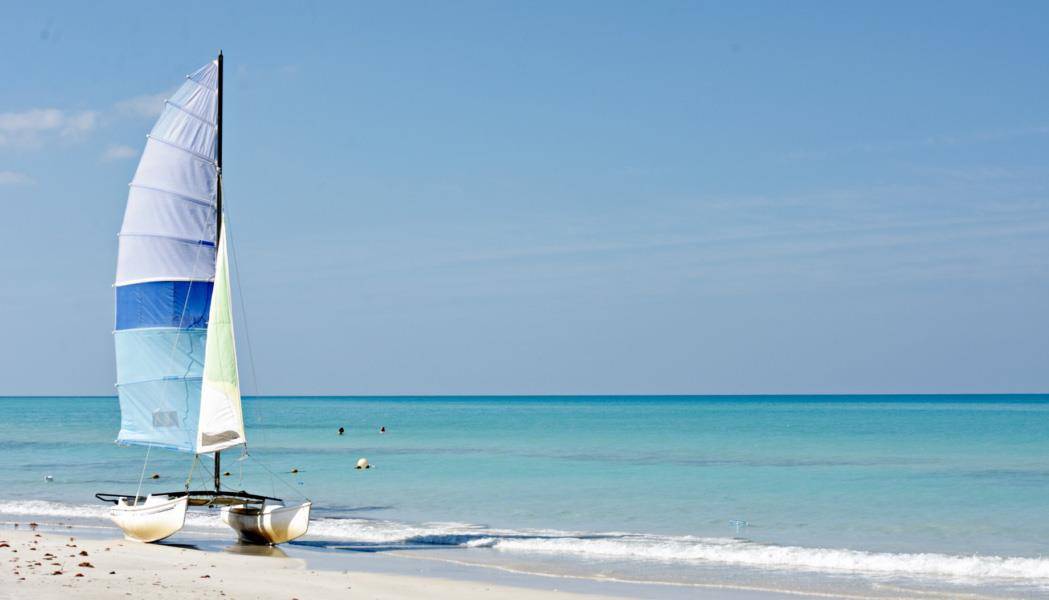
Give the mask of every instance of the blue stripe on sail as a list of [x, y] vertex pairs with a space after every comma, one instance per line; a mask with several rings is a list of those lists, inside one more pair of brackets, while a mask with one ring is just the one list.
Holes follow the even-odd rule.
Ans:
[[201, 388], [201, 379], [170, 379], [122, 385], [117, 386], [121, 411], [121, 428], [116, 441], [121, 444], [150, 445], [186, 452], [195, 452]]
[[120, 286], [116, 288], [116, 330], [124, 330], [142, 328], [170, 327], [181, 328], [206, 328], [209, 312], [213, 283], [204, 281], [161, 281]]

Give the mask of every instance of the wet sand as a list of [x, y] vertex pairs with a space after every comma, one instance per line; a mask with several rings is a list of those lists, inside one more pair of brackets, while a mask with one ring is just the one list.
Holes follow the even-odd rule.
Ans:
[[557, 598], [588, 599], [611, 598], [607, 596], [497, 585], [482, 582], [361, 572], [346, 572], [308, 569], [304, 560], [294, 558], [204, 551], [198, 549], [78, 536], [75, 529], [62, 532], [32, 530], [24, 527], [0, 531], [0, 598], [53, 600], [146, 597], [162, 600], [187, 598], [307, 600], [333, 598], [405, 599], [428, 598], [442, 599], [505, 598], [511, 600]]

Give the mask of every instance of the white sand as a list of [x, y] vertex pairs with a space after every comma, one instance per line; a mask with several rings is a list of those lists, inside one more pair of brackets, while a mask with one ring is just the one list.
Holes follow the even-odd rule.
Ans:
[[284, 557], [249, 556], [124, 541], [80, 538], [73, 529], [67, 534], [20, 529], [0, 529], [0, 598], [53, 600], [119, 598], [168, 600], [193, 598], [310, 600], [334, 598], [413, 599], [425, 598], [442, 599], [506, 598], [510, 600], [540, 598], [594, 599], [607, 597], [434, 578], [369, 573], [308, 570], [302, 560]]

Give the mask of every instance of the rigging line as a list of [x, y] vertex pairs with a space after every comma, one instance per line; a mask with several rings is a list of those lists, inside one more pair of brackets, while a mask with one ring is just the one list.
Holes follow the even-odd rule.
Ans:
[[[245, 302], [241, 284], [240, 271], [232, 229], [229, 225], [230, 220], [227, 213], [226, 219], [227, 251], [229, 252], [234, 279], [237, 290], [237, 301], [239, 305], [241, 318], [243, 325], [242, 329], [244, 336], [248, 359], [248, 363], [251, 374], [255, 397], [259, 398], [260, 390], [254, 358], [254, 352], [250, 336], [250, 326], [248, 321]], [[267, 434], [265, 428], [261, 427], [264, 423], [259, 404], [253, 402], [253, 413], [256, 423], [260, 425], [259, 434], [263, 445], [267, 440]]]
[[199, 461], [200, 467], [204, 473], [208, 476], [205, 480], [214, 480], [214, 474], [213, 470], [209, 469], [206, 462], [199, 460], [199, 455], [195, 455], [197, 461]]
[[141, 494], [141, 490], [145, 472], [151, 449], [152, 445], [151, 443], [147, 445], [147, 452], [144, 461], [134, 501], [133, 502], [133, 506], [136, 505]]
[[243, 330], [248, 357], [249, 366], [251, 371], [255, 397], [259, 395], [259, 383], [257, 379], [257, 372], [255, 366], [253, 347], [250, 338], [250, 329], [245, 305], [240, 276], [240, 271], [232, 233], [229, 224], [229, 219], [227, 214], [226, 221], [226, 230], [229, 242], [227, 248], [230, 253], [234, 276], [236, 282], [238, 302], [240, 306], [240, 310], [241, 318], [244, 324]]
[[[191, 279], [187, 287], [184, 302], [180, 314], [178, 322], [179, 326], [176, 330], [168, 360], [169, 365], [173, 363], [180, 338], [184, 330], [183, 326], [188, 308], [188, 303], [192, 293], [192, 287], [195, 281]], [[193, 263], [192, 274], [196, 275], [200, 266], [201, 251], [205, 246], [201, 244], [197, 244]], [[183, 379], [187, 376], [192, 368], [194, 360], [187, 361], [183, 375]], [[185, 409], [187, 417], [189, 417], [190, 402], [188, 388], [185, 400]], [[187, 355], [191, 360], [193, 356], [192, 345]], [[221, 186], [221, 179], [216, 183]], [[204, 233], [209, 233], [207, 228]], [[217, 252], [217, 242], [215, 247]], [[197, 428], [199, 431], [199, 422]]]
[[[237, 301], [240, 307], [239, 312], [243, 326], [239, 329], [244, 337], [255, 397], [258, 395], [258, 389], [257, 372], [255, 368], [254, 353], [250, 337], [250, 328], [247, 317], [244, 301], [244, 296], [240, 282], [240, 272], [236, 254], [235, 244], [228, 214], [228, 197], [224, 183], [220, 181], [225, 201], [223, 215], [224, 226], [223, 230], [226, 236], [226, 251], [231, 261], [227, 265], [227, 284], [231, 270], [235, 281]], [[257, 423], [261, 423], [259, 407], [253, 403], [253, 409]], [[239, 461], [248, 456], [247, 441], [243, 445], [243, 454]], [[242, 402], [241, 419], [243, 426], [243, 404]], [[265, 441], [265, 434], [260, 431], [263, 441]], [[240, 376], [240, 370], [238, 365], [238, 379]], [[231, 314], [231, 327], [233, 324], [233, 318]], [[241, 480], [244, 474], [241, 470]]]
[[188, 491], [192, 482], [193, 474], [200, 456], [194, 454], [194, 455], [187, 478], [185, 482], [185, 487], [184, 489]]
[[[191, 296], [194, 281], [190, 280], [187, 288], [183, 306], [180, 313], [179, 322], [179, 326], [173, 338], [172, 346], [168, 360], [169, 365], [173, 363], [179, 340], [184, 330], [182, 326], [184, 322], [189, 300]], [[195, 254], [192, 272], [196, 275], [200, 262], [200, 255], [203, 245], [198, 245]], [[183, 377], [187, 376], [189, 373], [194, 361], [190, 360], [186, 365]], [[185, 401], [186, 415], [189, 416], [189, 395], [187, 390]], [[187, 356], [192, 358], [193, 354], [192, 343]]]
[[[184, 328], [182, 326], [184, 322], [189, 300], [192, 292], [192, 285], [196, 282], [191, 279], [188, 283], [187, 289], [182, 309], [181, 309], [178, 323], [179, 327], [175, 335], [171, 352], [169, 356], [169, 362], [173, 359], [179, 338]], [[197, 244], [195, 252], [192, 273], [196, 275], [200, 265], [201, 249], [205, 247], [203, 244]], [[211, 225], [213, 223], [209, 223], [209, 229], [206, 229], [204, 233], [208, 233]], [[217, 244], [214, 246], [217, 248]]]
[[298, 496], [305, 500], [309, 501], [309, 497], [304, 494], [281, 477], [274, 472], [260, 460], [254, 457], [254, 455], [248, 455], [251, 458], [270, 474], [272, 478], [280, 481]]

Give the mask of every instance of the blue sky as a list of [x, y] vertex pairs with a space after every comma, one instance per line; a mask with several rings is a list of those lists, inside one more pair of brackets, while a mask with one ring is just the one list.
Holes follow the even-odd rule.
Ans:
[[259, 392], [270, 394], [1045, 392], [1049, 387], [1049, 5], [1042, 3], [705, 3], [521, 2], [248, 4], [184, 2], [176, 6], [39, 2], [7, 6], [0, 27], [5, 82], [0, 91], [0, 198], [3, 202], [0, 305], [7, 314], [0, 393], [113, 394], [112, 291], [118, 229], [137, 157], [165, 95], [222, 47], [227, 57], [225, 165], [227, 201], [247, 320], [240, 324], [241, 360], [252, 393], [245, 330], [250, 334]]

